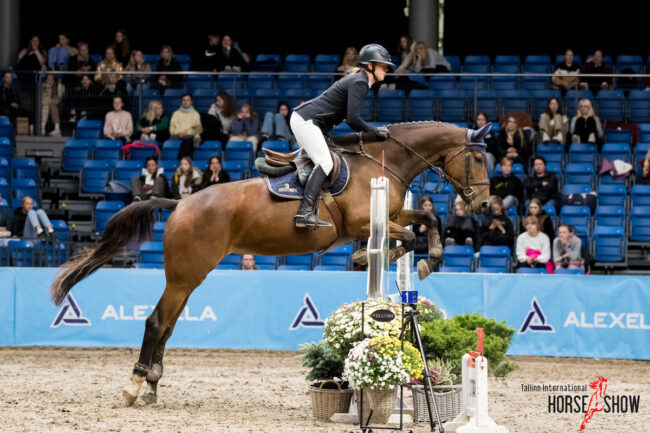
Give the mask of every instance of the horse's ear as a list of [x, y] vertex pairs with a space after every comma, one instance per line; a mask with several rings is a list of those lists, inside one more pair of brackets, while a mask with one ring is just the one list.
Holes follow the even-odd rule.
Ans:
[[484, 137], [488, 134], [491, 128], [491, 123], [488, 123], [482, 127], [478, 130], [473, 131], [472, 134], [472, 141], [475, 142], [482, 142], [484, 141]]

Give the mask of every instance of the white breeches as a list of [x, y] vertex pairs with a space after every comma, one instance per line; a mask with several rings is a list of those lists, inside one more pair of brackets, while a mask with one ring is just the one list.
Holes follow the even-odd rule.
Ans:
[[306, 121], [295, 111], [291, 114], [290, 123], [293, 133], [299, 145], [306, 150], [307, 153], [314, 163], [315, 166], [321, 166], [326, 175], [329, 175], [333, 167], [333, 164], [327, 144], [320, 128], [315, 125], [311, 119]]

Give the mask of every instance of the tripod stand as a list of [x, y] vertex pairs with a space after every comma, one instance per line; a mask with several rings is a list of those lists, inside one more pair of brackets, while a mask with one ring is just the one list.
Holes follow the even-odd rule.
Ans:
[[[419, 312], [417, 309], [417, 304], [409, 302], [405, 305], [409, 308], [404, 308], [402, 329], [401, 330], [400, 339], [404, 342], [406, 338], [406, 331], [410, 326], [411, 336], [411, 342], [416, 346], [420, 353], [424, 364], [424, 388], [430, 424], [432, 433], [435, 429], [431, 406], [433, 401], [433, 407], [435, 411], [436, 417], [439, 427], [439, 432], [444, 433], [444, 431], [435, 399], [433, 393], [431, 381], [425, 353], [423, 347], [417, 319]], [[401, 292], [401, 294], [409, 294], [412, 292]]]

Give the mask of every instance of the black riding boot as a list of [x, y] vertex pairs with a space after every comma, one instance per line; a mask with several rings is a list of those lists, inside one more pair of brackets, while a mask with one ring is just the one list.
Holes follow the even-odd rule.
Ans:
[[315, 212], [316, 207], [323, 184], [326, 180], [327, 176], [321, 166], [319, 164], [312, 172], [304, 188], [304, 197], [297, 213], [295, 217], [296, 221], [296, 227], [331, 227], [330, 223], [320, 220]]

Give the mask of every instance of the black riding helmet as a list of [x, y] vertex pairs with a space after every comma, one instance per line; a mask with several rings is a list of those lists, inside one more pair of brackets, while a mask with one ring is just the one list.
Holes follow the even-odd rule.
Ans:
[[360, 50], [358, 64], [364, 69], [372, 73], [376, 81], [377, 79], [374, 74], [375, 70], [375, 65], [369, 66], [373, 63], [382, 63], [387, 65], [391, 68], [395, 68], [395, 64], [391, 62], [391, 58], [387, 50], [382, 46], [378, 44], [367, 44]]

